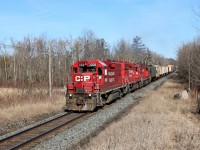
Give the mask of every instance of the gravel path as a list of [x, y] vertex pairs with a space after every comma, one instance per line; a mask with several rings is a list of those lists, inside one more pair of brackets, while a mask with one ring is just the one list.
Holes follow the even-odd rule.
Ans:
[[144, 93], [150, 92], [151, 91], [158, 87], [172, 75], [171, 73], [170, 75], [152, 83], [141, 89], [136, 91], [133, 93], [129, 94], [123, 98], [117, 101], [112, 105], [110, 107], [106, 107], [106, 108], [99, 111], [97, 113], [86, 120], [76, 125], [71, 128], [66, 130], [51, 138], [41, 143], [34, 148], [32, 149], [37, 150], [39, 150], [44, 149], [42, 150], [50, 149], [54, 149], [58, 150], [65, 149], [71, 149], [72, 146], [77, 144], [81, 141], [82, 141], [89, 138], [88, 137], [94, 133], [98, 130], [101, 130], [103, 126], [104, 127], [106, 123], [108, 123], [110, 119], [115, 117], [121, 113], [119, 112], [121, 112], [129, 106], [136, 103], [138, 98], [139, 98], [143, 97]]

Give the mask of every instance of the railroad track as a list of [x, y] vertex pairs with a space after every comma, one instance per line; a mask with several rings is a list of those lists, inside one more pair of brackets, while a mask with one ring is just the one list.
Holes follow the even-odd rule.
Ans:
[[44, 122], [38, 124], [29, 128], [11, 135], [0, 139], [0, 150], [14, 149], [18, 149], [22, 147], [27, 147], [24, 145], [26, 145], [31, 142], [48, 134], [49, 133], [53, 132], [58, 129], [64, 126], [73, 122], [87, 114], [88, 113], [68, 113], [66, 112], [61, 115], [48, 120]]

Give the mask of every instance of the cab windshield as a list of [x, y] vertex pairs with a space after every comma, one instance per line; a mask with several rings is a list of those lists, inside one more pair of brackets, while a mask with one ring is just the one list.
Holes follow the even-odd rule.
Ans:
[[92, 72], [96, 72], [96, 67], [91, 66], [93, 67], [87, 66], [83, 66], [85, 67], [80, 67], [80, 73]]

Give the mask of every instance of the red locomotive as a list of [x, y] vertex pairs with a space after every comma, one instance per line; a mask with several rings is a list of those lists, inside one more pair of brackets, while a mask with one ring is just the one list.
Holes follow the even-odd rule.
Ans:
[[72, 83], [67, 83], [66, 88], [67, 88], [66, 97], [66, 110], [81, 111], [92, 111], [98, 106], [102, 106], [107, 103], [109, 103], [114, 100], [128, 93], [129, 92], [141, 87], [144, 85], [150, 83], [151, 79], [149, 68], [147, 65], [137, 64], [125, 61], [103, 60], [104, 61], [96, 60], [86, 60], [84, 61], [77, 61], [72, 67]]

